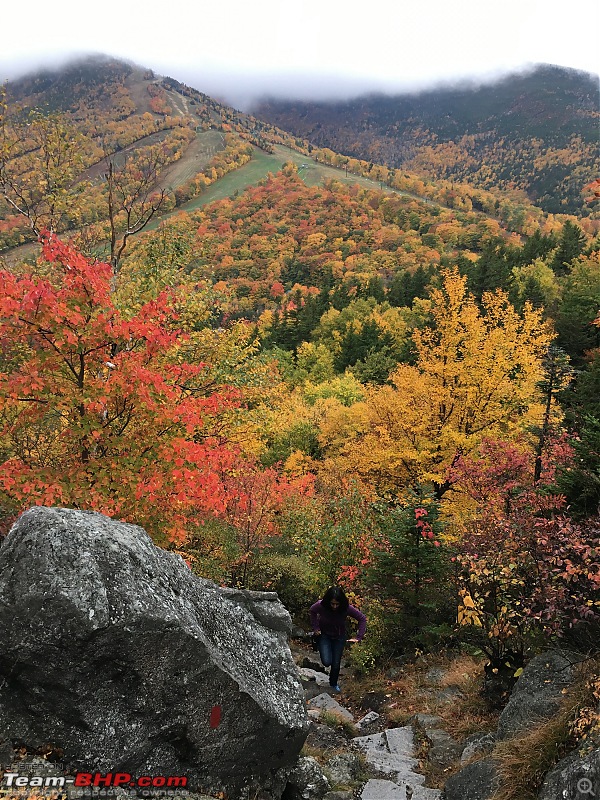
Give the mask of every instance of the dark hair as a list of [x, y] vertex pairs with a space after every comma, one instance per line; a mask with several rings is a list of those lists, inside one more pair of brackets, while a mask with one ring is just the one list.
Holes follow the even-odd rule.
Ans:
[[328, 610], [333, 611], [331, 607], [331, 601], [336, 599], [339, 603], [339, 607], [337, 611], [342, 614], [346, 614], [349, 606], [349, 602], [343, 590], [337, 586], [333, 586], [326, 591], [321, 601], [321, 602]]

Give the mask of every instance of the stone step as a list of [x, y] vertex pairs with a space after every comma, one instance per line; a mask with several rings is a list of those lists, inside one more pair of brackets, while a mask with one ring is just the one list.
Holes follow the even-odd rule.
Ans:
[[350, 711], [342, 706], [327, 693], [322, 693], [314, 697], [307, 700], [307, 705], [309, 709], [317, 709], [327, 711], [336, 715], [350, 722], [354, 722], [354, 718]]
[[[370, 779], [363, 788], [360, 796], [361, 800], [406, 800], [410, 797], [414, 800], [439, 800], [441, 797], [441, 791], [425, 787], [408, 782], [403, 782], [399, 784], [388, 780]], [[412, 796], [409, 790], [407, 794], [407, 785], [412, 791]]]
[[302, 681], [313, 682], [320, 686], [327, 686], [329, 683], [329, 679], [328, 675], [322, 672], [307, 668], [299, 668], [299, 674]]
[[414, 752], [414, 734], [411, 726], [404, 726], [406, 727], [391, 728], [384, 731], [388, 747], [390, 752], [400, 755], [407, 755], [411, 756]]
[[419, 763], [413, 756], [414, 748], [414, 740], [412, 730], [408, 728], [387, 729], [386, 731], [366, 736], [358, 737], [353, 740], [363, 751], [368, 764], [374, 769], [389, 775], [393, 775], [397, 783], [405, 779], [409, 779], [416, 783], [424, 783], [424, 777], [412, 771]]
[[414, 755], [414, 736], [411, 726], [387, 729], [380, 733], [355, 738], [354, 741], [363, 751], [368, 764], [377, 771], [390, 775], [391, 780], [371, 779], [362, 790], [361, 800], [414, 800], [438, 800], [441, 796], [439, 790], [431, 789], [423, 786], [425, 777], [413, 770], [419, 765]]
[[371, 734], [359, 737], [355, 737], [354, 742], [358, 744], [362, 747], [377, 747], [388, 752], [389, 752], [389, 747], [384, 733], [382, 731], [377, 733]]
[[365, 750], [386, 752], [395, 754], [402, 756], [412, 757], [414, 750], [414, 735], [411, 726], [404, 726], [406, 727], [388, 728], [382, 732], [355, 738], [354, 741]]
[[424, 783], [424, 776], [414, 772], [413, 768], [417, 766], [418, 762], [414, 759], [401, 758], [396, 755], [392, 754], [371, 755], [367, 753], [365, 755], [367, 762], [373, 769], [391, 776], [397, 782], [407, 779], [416, 783]]

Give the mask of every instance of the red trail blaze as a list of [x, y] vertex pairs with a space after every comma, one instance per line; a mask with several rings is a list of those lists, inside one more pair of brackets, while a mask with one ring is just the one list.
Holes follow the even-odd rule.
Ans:
[[212, 707], [210, 715], [210, 728], [214, 729], [218, 727], [221, 721], [222, 714], [222, 710], [220, 705], [216, 705]]

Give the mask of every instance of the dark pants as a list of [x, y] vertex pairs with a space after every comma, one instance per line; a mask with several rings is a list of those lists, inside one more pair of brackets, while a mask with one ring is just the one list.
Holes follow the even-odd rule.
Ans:
[[329, 683], [332, 686], [336, 686], [338, 682], [342, 655], [344, 647], [347, 637], [335, 638], [322, 633], [318, 638], [318, 645], [321, 661], [324, 666], [330, 666]]

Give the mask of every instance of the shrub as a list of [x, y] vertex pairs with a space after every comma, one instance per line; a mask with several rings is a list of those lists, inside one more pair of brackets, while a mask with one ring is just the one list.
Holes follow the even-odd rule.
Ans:
[[305, 561], [297, 555], [265, 552], [259, 555], [251, 569], [249, 584], [249, 589], [277, 592], [280, 600], [292, 615], [307, 609], [314, 602], [311, 571]]
[[429, 493], [408, 491], [397, 505], [379, 504], [377, 526], [366, 578], [371, 593], [375, 591], [379, 600], [385, 607], [386, 649], [390, 654], [395, 651], [424, 646], [427, 641], [437, 645], [434, 632], [437, 628], [446, 636], [449, 632], [448, 624], [454, 621], [454, 604], [450, 576], [450, 558], [442, 541], [438, 538], [441, 527], [437, 519], [439, 505]]
[[370, 600], [365, 606], [364, 612], [367, 617], [367, 632], [364, 640], [359, 644], [354, 645], [347, 651], [350, 663], [355, 670], [361, 674], [369, 673], [378, 667], [380, 660], [388, 654], [388, 631], [386, 617], [387, 611], [382, 603], [376, 600]]

